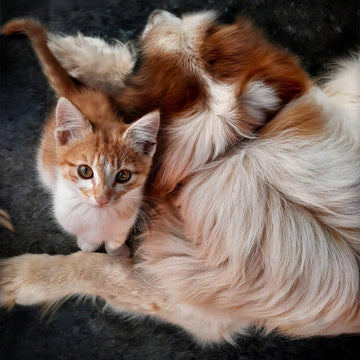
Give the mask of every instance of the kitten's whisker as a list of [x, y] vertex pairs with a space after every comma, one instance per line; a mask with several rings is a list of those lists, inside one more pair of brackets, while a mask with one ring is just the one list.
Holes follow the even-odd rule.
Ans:
[[[83, 204], [81, 203], [80, 203], [73, 205], [71, 208], [72, 212], [73, 211], [79, 208], [80, 206], [81, 208]], [[87, 212], [89, 209], [90, 208], [87, 208]]]

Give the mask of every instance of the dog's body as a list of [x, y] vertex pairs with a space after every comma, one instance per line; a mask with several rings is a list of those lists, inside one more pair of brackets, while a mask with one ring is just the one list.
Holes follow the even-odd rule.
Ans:
[[[246, 47], [248, 37], [253, 34], [249, 28], [214, 27], [212, 18], [203, 14], [196, 18], [186, 17], [182, 20], [162, 13], [151, 19], [144, 33], [144, 47], [149, 46], [158, 56], [182, 60], [174, 63], [181, 71], [188, 69], [186, 80], [191, 80], [191, 71], [202, 72], [200, 84], [205, 85], [206, 91], [197, 95], [185, 94], [181, 101], [168, 102], [177, 94], [160, 92], [158, 97], [150, 93], [152, 102], [145, 102], [146, 87], [128, 110], [132, 112], [150, 111], [150, 106], [160, 106], [165, 117], [162, 135], [170, 136], [162, 148], [154, 186], [171, 193], [179, 182], [183, 182], [181, 191], [176, 193], [176, 202], [164, 200], [153, 215], [134, 260], [98, 254], [76, 253], [68, 256], [26, 255], [1, 261], [1, 302], [25, 304], [48, 303], [73, 294], [101, 296], [115, 309], [153, 315], [187, 329], [202, 342], [232, 341], [233, 337], [251, 324], [297, 336], [326, 335], [360, 331], [359, 305], [360, 185], [359, 88], [360, 58], [348, 61], [322, 90], [314, 86], [293, 60], [285, 60], [280, 72], [276, 50], [265, 43], [265, 47], [271, 54], [262, 66], [246, 57], [263, 50], [264, 42], [256, 38], [254, 47]], [[118, 99], [123, 106], [138, 87], [130, 84]], [[239, 35], [243, 30], [245, 47], [236, 47], [231, 34]], [[233, 54], [239, 57], [239, 68], [228, 68], [234, 61]], [[251, 136], [261, 124], [257, 138]], [[166, 104], [158, 103], [165, 93]], [[233, 131], [225, 130], [231, 124]]]

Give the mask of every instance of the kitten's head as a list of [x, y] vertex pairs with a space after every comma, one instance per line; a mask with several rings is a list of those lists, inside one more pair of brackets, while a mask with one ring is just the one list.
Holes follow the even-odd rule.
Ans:
[[111, 106], [103, 96], [91, 94], [89, 98], [82, 96], [76, 107], [69, 99], [60, 98], [55, 111], [56, 125], [54, 134], [56, 142], [57, 164], [58, 171], [63, 181], [59, 181], [65, 187], [64, 194], [80, 199], [95, 207], [121, 206], [130, 211], [136, 207], [141, 199], [142, 189], [150, 169], [156, 146], [156, 138], [159, 125], [159, 112], [155, 111], [146, 115], [131, 125], [124, 124], [112, 111]]

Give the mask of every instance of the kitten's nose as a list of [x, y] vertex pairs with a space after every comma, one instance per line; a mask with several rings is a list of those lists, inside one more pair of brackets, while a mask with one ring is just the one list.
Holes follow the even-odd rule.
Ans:
[[109, 198], [105, 196], [100, 196], [102, 197], [95, 197], [95, 199], [99, 206], [102, 207], [108, 203], [109, 202]]

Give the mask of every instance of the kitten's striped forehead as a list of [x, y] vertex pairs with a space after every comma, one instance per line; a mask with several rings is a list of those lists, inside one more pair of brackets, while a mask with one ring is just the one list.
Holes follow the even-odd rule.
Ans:
[[134, 170], [139, 173], [147, 173], [151, 162], [150, 160], [136, 152], [132, 146], [124, 136], [124, 128], [115, 126], [111, 129], [106, 129], [106, 131], [99, 129], [94, 129], [93, 133], [87, 135], [81, 142], [67, 147], [66, 151], [59, 155], [58, 165], [61, 167], [65, 166], [72, 167], [82, 164], [86, 164], [92, 167], [101, 178], [113, 175], [121, 169], [126, 168]]
[[119, 168], [121, 164], [127, 161], [133, 162], [136, 158], [136, 154], [129, 144], [123, 139], [123, 133], [111, 131], [106, 133], [100, 132], [94, 136], [93, 143], [91, 147], [91, 151], [87, 154], [90, 161], [96, 162], [99, 167], [104, 167]]

